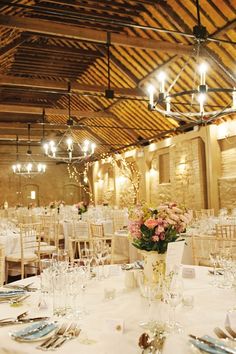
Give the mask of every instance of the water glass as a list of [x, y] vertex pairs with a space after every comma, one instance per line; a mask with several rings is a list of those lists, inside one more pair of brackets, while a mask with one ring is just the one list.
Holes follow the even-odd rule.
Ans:
[[53, 275], [53, 315], [57, 317], [61, 317], [66, 315], [68, 310], [67, 293], [68, 286], [67, 282], [67, 278], [65, 273], [57, 273]]

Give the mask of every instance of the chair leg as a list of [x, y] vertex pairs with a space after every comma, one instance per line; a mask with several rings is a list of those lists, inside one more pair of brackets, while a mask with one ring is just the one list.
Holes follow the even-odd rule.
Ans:
[[5, 263], [5, 282], [7, 285], [8, 281], [8, 272], [9, 268], [7, 260]]
[[25, 279], [24, 278], [25, 273], [24, 275], [25, 272], [24, 269], [25, 271], [24, 264], [25, 263], [21, 262], [21, 279]]

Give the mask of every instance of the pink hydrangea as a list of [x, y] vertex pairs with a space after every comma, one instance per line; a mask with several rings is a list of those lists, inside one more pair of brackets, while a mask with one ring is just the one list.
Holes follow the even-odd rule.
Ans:
[[128, 229], [132, 237], [137, 238], [141, 238], [141, 232], [140, 228], [141, 224], [139, 221], [130, 221], [128, 227]]

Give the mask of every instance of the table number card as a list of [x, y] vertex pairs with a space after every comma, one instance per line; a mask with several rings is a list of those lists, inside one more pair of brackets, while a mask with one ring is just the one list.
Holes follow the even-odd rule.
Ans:
[[181, 263], [184, 249], [185, 241], [180, 241], [176, 242], [172, 242], [168, 243], [166, 261], [166, 272], [167, 274], [172, 271], [175, 267], [180, 265]]

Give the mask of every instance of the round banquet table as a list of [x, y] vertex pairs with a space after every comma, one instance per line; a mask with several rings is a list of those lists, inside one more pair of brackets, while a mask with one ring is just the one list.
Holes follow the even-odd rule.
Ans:
[[[143, 352], [138, 346], [138, 338], [144, 331], [139, 325], [140, 321], [147, 319], [147, 300], [140, 296], [138, 289], [128, 290], [124, 288], [124, 279], [126, 271], [122, 271], [116, 266], [110, 266], [110, 277], [103, 281], [92, 280], [85, 293], [84, 304], [88, 313], [83, 319], [78, 321], [82, 330], [79, 337], [68, 342], [56, 351], [60, 353], [103, 354], [116, 354], [121, 353], [134, 354]], [[196, 271], [195, 279], [184, 278], [184, 295], [194, 295], [194, 308], [186, 308], [182, 304], [177, 307], [177, 320], [183, 325], [184, 333], [180, 335], [171, 335], [166, 339], [163, 354], [188, 354], [193, 353], [186, 335], [190, 333], [201, 336], [207, 334], [213, 336], [213, 329], [218, 326], [223, 328], [226, 316], [227, 310], [235, 306], [236, 302], [235, 289], [225, 289], [215, 288], [210, 285], [211, 277], [206, 267], [194, 267]], [[31, 294], [21, 307], [11, 307], [7, 304], [0, 303], [0, 318], [15, 316], [25, 311], [29, 311], [29, 316], [36, 316], [51, 315], [50, 298], [48, 298], [48, 309], [39, 310], [37, 306], [40, 294], [36, 292]], [[20, 325], [0, 327], [0, 347], [6, 347], [10, 351], [17, 350], [23, 353], [40, 353], [36, 347], [39, 342], [19, 343], [10, 338], [9, 332], [20, 329], [27, 325]], [[167, 305], [158, 301], [152, 304], [151, 312], [155, 320], [165, 320], [168, 312]], [[116, 297], [111, 300], [104, 300], [104, 289], [111, 287], [116, 290]], [[123, 334], [113, 329], [112, 323], [121, 323], [124, 322], [124, 329]], [[32, 277], [19, 282], [27, 284], [34, 281], [34, 286], [39, 285], [39, 277]]]

